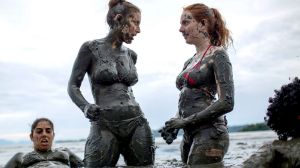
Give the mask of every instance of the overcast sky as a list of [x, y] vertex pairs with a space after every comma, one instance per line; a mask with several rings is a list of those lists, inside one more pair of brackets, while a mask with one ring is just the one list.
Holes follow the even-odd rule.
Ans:
[[[274, 95], [274, 89], [279, 89], [282, 85], [290, 82], [290, 78], [300, 75], [300, 0], [245, 0], [241, 1], [231, 0], [222, 1], [212, 0], [197, 1], [193, 0], [130, 0], [142, 9], [141, 32], [128, 47], [136, 51], [138, 55], [137, 66], [139, 81], [133, 88], [134, 94], [150, 124], [152, 129], [158, 129], [171, 117], [176, 114], [179, 91], [175, 88], [175, 80], [185, 61], [195, 53], [195, 46], [187, 45], [179, 30], [179, 23], [182, 7], [197, 2], [203, 2], [209, 6], [219, 9], [232, 33], [235, 45], [228, 50], [233, 67], [235, 90], [235, 106], [233, 111], [227, 115], [229, 126], [262, 122], [268, 105], [268, 98]], [[0, 0], [0, 139], [19, 140], [28, 140], [30, 125], [36, 117], [49, 117], [55, 124], [56, 139], [71, 139], [86, 138], [89, 132], [89, 123], [77, 106], [72, 102], [67, 93], [67, 84], [73, 64], [80, 46], [85, 41], [102, 38], [108, 33], [108, 26], [104, 20], [108, 9], [108, 1], [103, 0]], [[83, 93], [89, 101], [93, 102], [87, 78], [85, 78], [82, 88]]]

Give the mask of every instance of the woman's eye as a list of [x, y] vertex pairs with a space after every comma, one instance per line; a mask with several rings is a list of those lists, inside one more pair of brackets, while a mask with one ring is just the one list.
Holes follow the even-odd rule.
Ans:
[[185, 26], [185, 24], [186, 26], [188, 22], [186, 21], [182, 21], [181, 24]]
[[48, 133], [52, 133], [52, 129], [46, 129], [47, 134]]
[[38, 134], [42, 133], [44, 131], [41, 129], [37, 129], [34, 131]]

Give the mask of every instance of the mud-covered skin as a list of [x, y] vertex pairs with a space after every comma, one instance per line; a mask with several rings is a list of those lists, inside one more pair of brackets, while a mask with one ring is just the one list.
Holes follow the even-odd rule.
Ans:
[[149, 126], [147, 121], [142, 117], [137, 117], [128, 121], [114, 122], [104, 121], [100, 123], [92, 123], [90, 134], [88, 137], [85, 148], [85, 167], [94, 167], [115, 166], [121, 153], [124, 157], [124, 160], [127, 165], [136, 166], [142, 166], [149, 165], [153, 164], [154, 158], [154, 145], [153, 140], [151, 134], [151, 130]]
[[[125, 161], [128, 165], [149, 165], [153, 164], [154, 158], [154, 144], [149, 126], [140, 109], [139, 105], [136, 101], [131, 88], [138, 80], [138, 78], [135, 66], [137, 55], [131, 50], [123, 46], [122, 47], [113, 49], [107, 45], [105, 39], [84, 43], [79, 52], [78, 57], [75, 63], [79, 64], [71, 73], [78, 77], [70, 78], [75, 80], [73, 87], [75, 90], [71, 93], [71, 97], [76, 104], [84, 111], [84, 107], [89, 104], [83, 97], [79, 89], [85, 70], [89, 77], [93, 95], [98, 108], [96, 115], [96, 119], [90, 118], [92, 124], [85, 150], [85, 163], [87, 167], [106, 166], [114, 166], [117, 162], [120, 154], [124, 155]], [[105, 126], [105, 121], [109, 122], [112, 127], [116, 124], [135, 118], [139, 117], [143, 119], [132, 127], [131, 123], [122, 125], [121, 129], [129, 129], [130, 131], [126, 132], [123, 138], [119, 137], [117, 132], [113, 128]], [[128, 143], [120, 143], [126, 139]], [[129, 150], [122, 150], [127, 148]]]
[[194, 165], [209, 164], [221, 162], [228, 149], [229, 145], [229, 137], [226, 126], [222, 125], [217, 125], [202, 129], [197, 129], [193, 130], [194, 134], [187, 131], [184, 132], [183, 140], [182, 140], [180, 148], [181, 152], [181, 157], [183, 162], [189, 165]]
[[[166, 122], [166, 126], [169, 128], [183, 128], [185, 135], [181, 145], [182, 161], [190, 165], [207, 164], [221, 162], [227, 150], [229, 145], [228, 133], [224, 116], [228, 112], [232, 111], [234, 104], [234, 89], [231, 63], [225, 50], [219, 47], [212, 47], [208, 51], [201, 64], [198, 68], [193, 68], [193, 66], [189, 66], [194, 58], [189, 59], [185, 64], [182, 72], [178, 76], [176, 82], [177, 87], [180, 91], [178, 118], [173, 118]], [[189, 77], [193, 79], [196, 83], [190, 83], [183, 75], [189, 71]], [[218, 99], [214, 98], [217, 93], [218, 95]]]
[[56, 167], [57, 168], [76, 168], [83, 167], [83, 161], [77, 156], [67, 148], [61, 148], [53, 150], [52, 150], [45, 152], [38, 152], [34, 151], [26, 154], [20, 153], [15, 154], [5, 166], [5, 168], [34, 168], [39, 167], [52, 168]]
[[[132, 166], [141, 166], [152, 165], [154, 161], [154, 143], [150, 127], [133, 94], [131, 87], [138, 81], [138, 77], [135, 65], [137, 58], [137, 54], [130, 49], [122, 45], [123, 42], [130, 43], [135, 35], [139, 32], [140, 13], [134, 13], [128, 20], [128, 24], [111, 29], [107, 37], [100, 39], [91, 41], [84, 43], [80, 49], [73, 67], [72, 73], [69, 82], [68, 91], [71, 98], [76, 105], [83, 111], [85, 115], [91, 122], [91, 126], [90, 133], [85, 148], [85, 167], [92, 167], [115, 166], [119, 158], [120, 154], [122, 154], [127, 165]], [[80, 90], [81, 84], [86, 72], [88, 75], [95, 104], [89, 103], [83, 96]]]
[[[229, 112], [233, 109], [234, 103], [234, 91], [232, 71], [231, 64], [228, 56], [225, 50], [221, 49], [215, 50], [212, 49], [208, 54], [203, 60], [199, 68], [196, 68], [191, 71], [186, 68], [191, 60], [188, 61], [184, 69], [178, 76], [176, 82], [176, 86], [180, 89], [179, 108], [179, 112], [180, 116], [186, 120], [186, 124], [191, 125], [191, 124], [204, 125], [208, 122], [215, 123], [211, 121], [218, 120], [224, 121], [223, 115]], [[189, 76], [197, 82], [193, 85], [190, 85], [182, 75], [188, 71], [190, 71]], [[218, 98], [215, 102], [215, 95], [218, 94]]]
[[[119, 48], [113, 48], [107, 44], [107, 39], [102, 39], [100, 40], [96, 40], [84, 43], [79, 52], [73, 68], [72, 74], [69, 83], [69, 92], [70, 96], [77, 106], [83, 111], [85, 107], [89, 104], [82, 95], [79, 89], [85, 73], [87, 73], [90, 81], [93, 97], [94, 95], [95, 103], [102, 109], [110, 108], [113, 106], [138, 106], [138, 104], [135, 100], [130, 86], [134, 85], [139, 80], [136, 72], [135, 63], [138, 56], [133, 51], [123, 46]], [[118, 117], [118, 114], [112, 117]]]

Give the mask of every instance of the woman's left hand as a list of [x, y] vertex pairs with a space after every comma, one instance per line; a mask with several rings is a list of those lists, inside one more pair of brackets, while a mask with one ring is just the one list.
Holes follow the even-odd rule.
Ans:
[[186, 120], [184, 120], [180, 118], [171, 118], [170, 120], [165, 123], [166, 128], [169, 129], [173, 129], [171, 128], [178, 129], [185, 127], [186, 123], [187, 124]]

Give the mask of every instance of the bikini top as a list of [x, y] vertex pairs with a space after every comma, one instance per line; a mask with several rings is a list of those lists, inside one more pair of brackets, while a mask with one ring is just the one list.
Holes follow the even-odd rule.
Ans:
[[[227, 62], [227, 56], [228, 58], [226, 51], [223, 49], [222, 49], [214, 51], [209, 57], [205, 57], [206, 52], [202, 55], [202, 57], [196, 64], [192, 65], [191, 65], [193, 61], [195, 56], [189, 59], [185, 62], [184, 67], [182, 71], [177, 77], [176, 82], [176, 86], [180, 91], [183, 87], [199, 89], [209, 93], [209, 95], [215, 95], [216, 93], [216, 83], [215, 74], [220, 71], [222, 71], [221, 67], [217, 65], [220, 61], [219, 62], [220, 58], [222, 58], [222, 62]], [[217, 63], [216, 60], [217, 56], [218, 57], [219, 57]], [[210, 47], [208, 47], [206, 51], [207, 51]]]
[[120, 51], [117, 52], [113, 51], [107, 51], [109, 48], [105, 48], [105, 44], [104, 40], [100, 39], [101, 40], [96, 40], [89, 42], [87, 48], [93, 55], [94, 60], [92, 64], [92, 68], [90, 72], [91, 81], [93, 84], [110, 85], [116, 83], [122, 83], [128, 86], [134, 85], [138, 80], [138, 76], [136, 70], [135, 64], [137, 59], [137, 54], [132, 50], [124, 46], [122, 46]]

